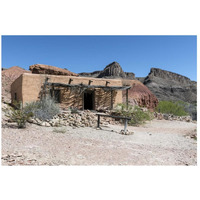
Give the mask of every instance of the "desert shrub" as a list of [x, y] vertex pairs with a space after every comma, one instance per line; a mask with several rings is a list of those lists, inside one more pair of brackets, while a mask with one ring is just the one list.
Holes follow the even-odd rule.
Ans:
[[127, 109], [125, 104], [118, 104], [115, 108], [113, 114], [128, 117], [132, 118], [131, 119], [129, 122], [130, 125], [138, 125], [144, 123], [145, 121], [152, 120], [153, 118], [153, 113], [147, 110], [148, 111], [143, 111], [142, 108], [141, 108], [137, 106], [128, 105], [128, 107]]
[[39, 120], [47, 120], [51, 119], [56, 115], [60, 113], [60, 109], [59, 107], [52, 98], [48, 97], [49, 98], [45, 98], [39, 101], [33, 102], [26, 104], [24, 108], [26, 114], [27, 113], [31, 113], [35, 116], [34, 117], [41, 119]]
[[34, 115], [30, 112], [24, 112], [26, 111], [22, 108], [17, 109], [13, 107], [11, 107], [7, 110], [6, 115], [11, 121], [18, 123], [17, 124], [18, 128], [24, 128], [26, 127], [26, 123], [29, 118], [33, 116]]
[[172, 114], [176, 116], [185, 116], [189, 114], [185, 111], [184, 105], [179, 102], [165, 101], [160, 101], [157, 107], [156, 106], [156, 111], [159, 112], [168, 114]]
[[72, 108], [71, 106], [70, 110], [72, 114], [77, 114], [78, 113], [78, 109], [76, 108]]
[[191, 103], [180, 101], [178, 101], [177, 104], [183, 107], [185, 111], [186, 112], [191, 116], [193, 120], [197, 120], [197, 102]]

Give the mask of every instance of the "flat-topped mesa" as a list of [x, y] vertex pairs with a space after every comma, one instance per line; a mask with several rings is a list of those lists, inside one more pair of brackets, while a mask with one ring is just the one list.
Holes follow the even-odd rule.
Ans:
[[171, 72], [157, 68], [151, 68], [151, 70], [148, 76], [158, 77], [164, 79], [166, 79], [170, 81], [170, 80], [178, 82], [182, 84], [191, 84], [191, 80], [188, 78], [179, 74]]
[[57, 75], [73, 76], [79, 76], [78, 74], [68, 71], [70, 70], [60, 68], [58, 67], [42, 64], [33, 64], [35, 65], [31, 65], [29, 68], [31, 72], [32, 71], [33, 74], [42, 74]]

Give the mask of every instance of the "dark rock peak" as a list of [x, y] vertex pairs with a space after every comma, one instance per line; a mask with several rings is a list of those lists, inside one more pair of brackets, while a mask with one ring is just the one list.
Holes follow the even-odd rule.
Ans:
[[124, 72], [119, 64], [120, 63], [114, 62], [110, 63], [112, 64], [107, 65], [104, 69], [98, 76], [98, 78], [100, 78], [108, 76], [118, 77], [125, 78], [126, 76], [125, 72]]
[[111, 63], [104, 68], [104, 70], [100, 71], [95, 71], [90, 73], [82, 72], [84, 73], [79, 73], [80, 76], [87, 77], [102, 78], [117, 79], [115, 78], [120, 79], [122, 79], [120, 78], [125, 79], [134, 80], [135, 78], [135, 74], [131, 72], [124, 72], [122, 68], [119, 63], [115, 62], [113, 62]]

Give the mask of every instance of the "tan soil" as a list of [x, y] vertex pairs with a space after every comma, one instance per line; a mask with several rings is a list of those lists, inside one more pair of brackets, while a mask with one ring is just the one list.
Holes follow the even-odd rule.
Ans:
[[[187, 122], [159, 120], [155, 120], [139, 127], [128, 127], [129, 131], [134, 131], [134, 135], [121, 135], [119, 133], [123, 126], [117, 125], [109, 125], [101, 130], [97, 130], [93, 128], [80, 128], [74, 129], [70, 127], [60, 127], [56, 128], [50, 127], [43, 127], [31, 124], [30, 123], [26, 129], [17, 129], [15, 124], [5, 125], [2, 129], [2, 165], [197, 165], [197, 141], [185, 135], [189, 135], [196, 130], [197, 123]], [[67, 131], [64, 133], [60, 133], [57, 131], [63, 131]]]

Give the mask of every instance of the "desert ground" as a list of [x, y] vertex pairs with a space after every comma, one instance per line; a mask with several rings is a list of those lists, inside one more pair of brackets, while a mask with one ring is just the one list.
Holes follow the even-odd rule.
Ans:
[[2, 128], [2, 157], [1, 159], [2, 165], [87, 165], [197, 165], [197, 141], [191, 136], [195, 134], [198, 125], [194, 122], [159, 120], [156, 119], [138, 127], [128, 126], [128, 130], [135, 133], [131, 135], [123, 135], [118, 133], [123, 129], [123, 125], [113, 125], [103, 126], [101, 131], [99, 129], [86, 127], [73, 129], [72, 127], [44, 127], [32, 124], [27, 124], [27, 128], [23, 129], [18, 129], [14, 123], [4, 124]]

